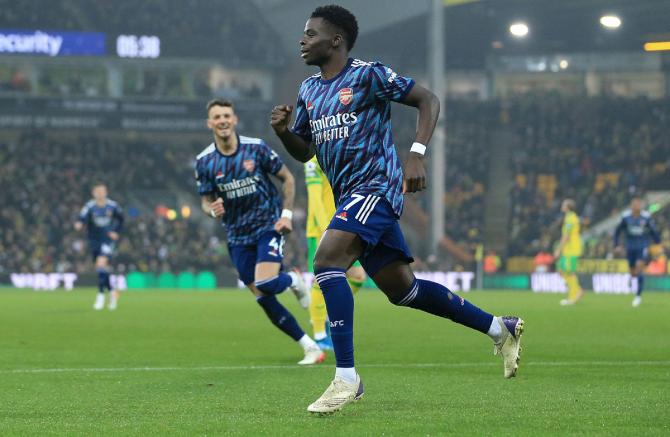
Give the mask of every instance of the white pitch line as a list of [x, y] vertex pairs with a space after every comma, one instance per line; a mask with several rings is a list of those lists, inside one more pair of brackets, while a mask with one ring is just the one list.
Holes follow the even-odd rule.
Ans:
[[[0, 374], [19, 374], [80, 372], [85, 373], [108, 372], [150, 372], [173, 371], [225, 371], [248, 370], [278, 370], [313, 369], [324, 368], [324, 366], [273, 365], [234, 365], [230, 366], [202, 366], [180, 367], [153, 367], [85, 368], [50, 368], [18, 369], [0, 369]], [[577, 361], [569, 362], [536, 361], [525, 363], [521, 362], [522, 366], [543, 367], [616, 367], [639, 366], [670, 366], [670, 361]], [[471, 363], [385, 363], [361, 365], [360, 369], [371, 368], [455, 368], [480, 367], [500, 366], [500, 363], [471, 362]]]

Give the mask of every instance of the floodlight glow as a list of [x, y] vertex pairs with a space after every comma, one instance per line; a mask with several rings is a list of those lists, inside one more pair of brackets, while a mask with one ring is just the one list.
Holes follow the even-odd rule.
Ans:
[[622, 22], [621, 21], [621, 20], [618, 16], [614, 15], [605, 15], [600, 18], [600, 24], [605, 27], [611, 29], [615, 29], [620, 27]]
[[529, 28], [527, 24], [522, 22], [517, 22], [512, 24], [509, 28], [509, 32], [514, 36], [518, 38], [526, 37], [529, 32]]
[[565, 59], [561, 59], [559, 63], [559, 67], [562, 69], [567, 69], [569, 65], [569, 62]]

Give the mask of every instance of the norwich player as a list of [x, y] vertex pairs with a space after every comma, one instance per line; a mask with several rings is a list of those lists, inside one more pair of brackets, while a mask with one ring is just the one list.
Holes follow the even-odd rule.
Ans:
[[582, 242], [580, 234], [580, 224], [578, 215], [575, 212], [575, 202], [571, 199], [565, 199], [562, 204], [561, 210], [564, 214], [561, 239], [554, 253], [555, 258], [559, 258], [558, 269], [561, 275], [565, 281], [568, 289], [568, 298], [560, 301], [561, 305], [573, 305], [583, 296], [583, 292], [579, 283], [576, 272], [578, 258], [582, 255]]
[[[308, 246], [308, 270], [313, 273], [313, 262], [318, 244], [327, 228], [336, 211], [333, 193], [327, 178], [319, 166], [316, 156], [304, 164], [308, 198], [308, 209], [306, 234]], [[311, 295], [311, 302], [309, 307], [310, 319], [313, 329], [314, 338], [322, 350], [326, 349], [333, 350], [332, 342], [326, 328], [327, 314], [324, 297], [315, 279], [312, 284]], [[359, 290], [366, 278], [365, 271], [357, 260], [347, 272], [347, 280], [354, 294]]]

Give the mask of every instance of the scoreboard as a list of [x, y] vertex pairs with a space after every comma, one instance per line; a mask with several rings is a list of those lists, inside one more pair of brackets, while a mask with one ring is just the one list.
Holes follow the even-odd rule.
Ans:
[[0, 29], [0, 54], [40, 56], [52, 57], [75, 56], [117, 56], [121, 58], [134, 58], [155, 59], [161, 56], [161, 40], [159, 36], [131, 34], [109, 35], [99, 32], [59, 31], [36, 29]]
[[116, 37], [116, 55], [123, 58], [158, 58], [160, 55], [161, 42], [159, 37], [154, 35], [120, 35]]

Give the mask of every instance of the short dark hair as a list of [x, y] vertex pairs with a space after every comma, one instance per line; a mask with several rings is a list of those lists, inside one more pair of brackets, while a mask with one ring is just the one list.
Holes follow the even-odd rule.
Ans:
[[216, 106], [229, 107], [234, 110], [234, 105], [232, 101], [225, 99], [217, 98], [209, 101], [206, 106], [207, 114], [209, 114], [209, 110], [213, 107]]
[[318, 7], [311, 14], [310, 18], [321, 18], [337, 28], [342, 32], [347, 45], [348, 50], [350, 50], [354, 47], [358, 34], [358, 25], [356, 17], [348, 10], [338, 5], [327, 5]]

